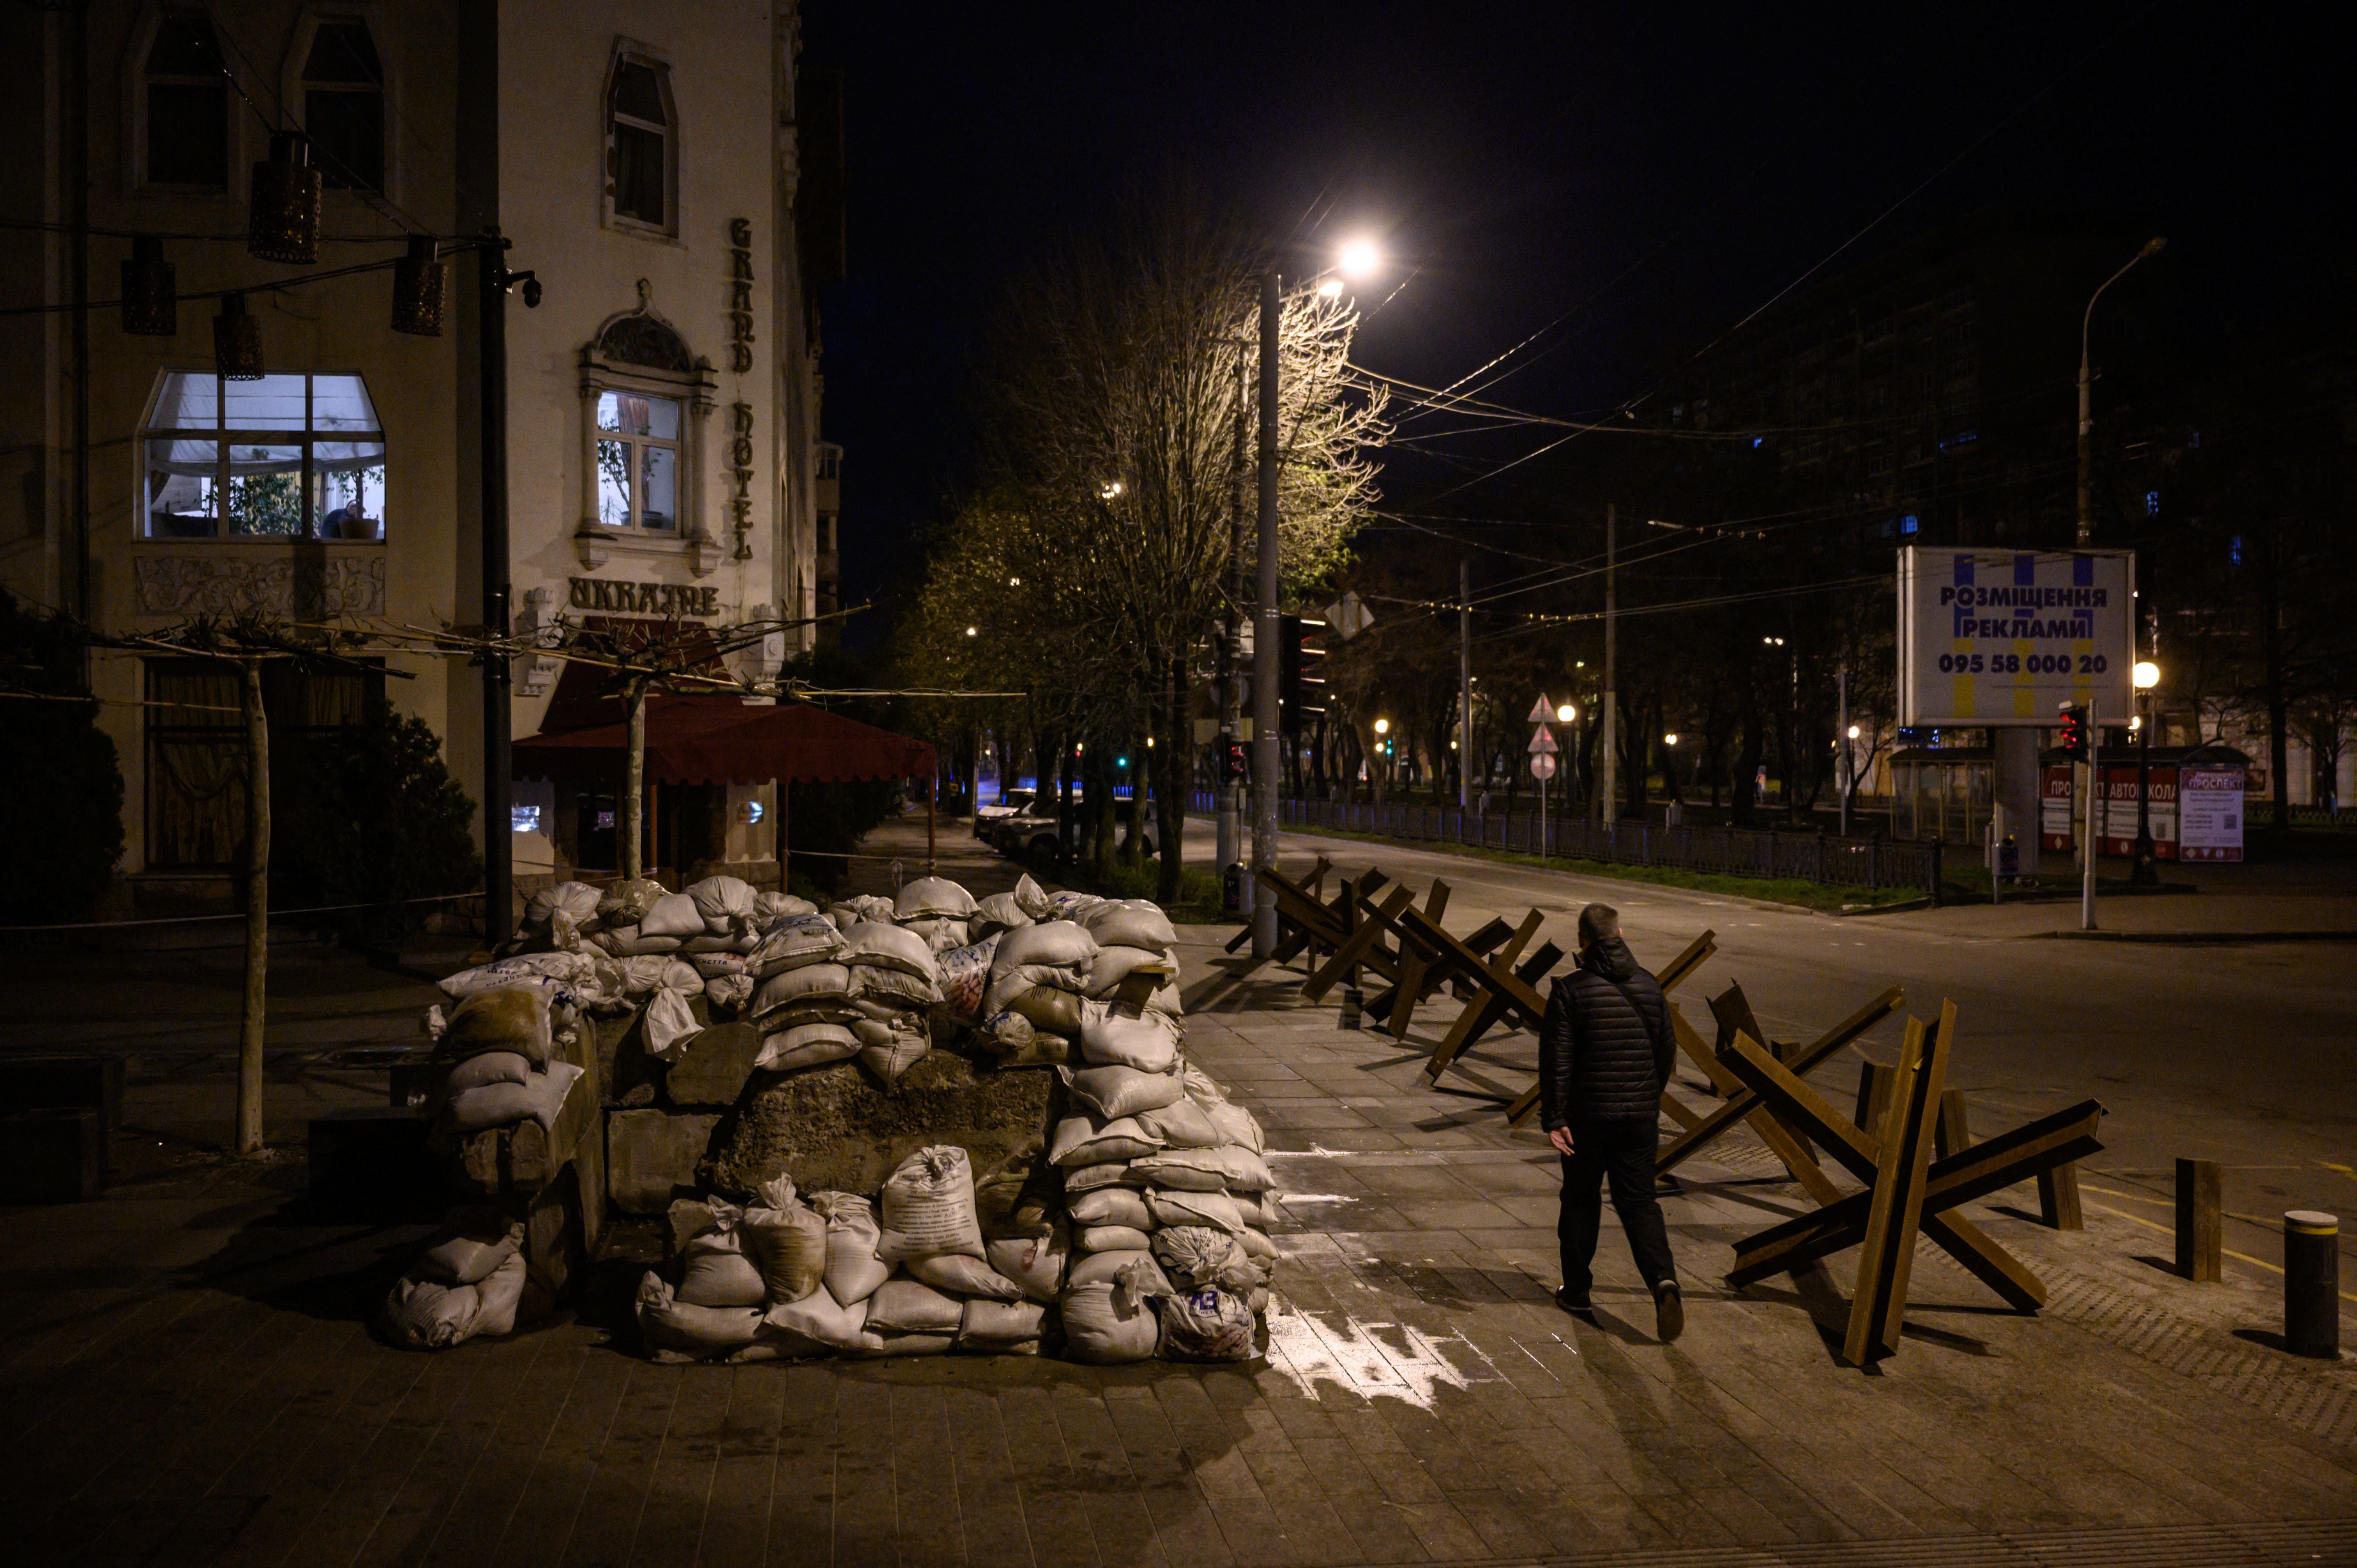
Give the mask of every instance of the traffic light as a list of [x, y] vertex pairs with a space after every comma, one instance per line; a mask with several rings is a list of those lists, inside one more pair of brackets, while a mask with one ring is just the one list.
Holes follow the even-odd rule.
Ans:
[[1232, 783], [1243, 781], [1249, 774], [1247, 752], [1243, 743], [1232, 733], [1222, 732], [1219, 737], [1219, 766], [1222, 781]]
[[1323, 678], [1317, 673], [1324, 657], [1320, 639], [1326, 623], [1318, 619], [1288, 615], [1279, 617], [1279, 696], [1280, 731], [1297, 734], [1308, 721], [1323, 714]]
[[2074, 761], [2083, 762], [2087, 761], [2089, 733], [2087, 707], [2083, 704], [2066, 704], [2060, 708], [2058, 717], [2059, 725], [2058, 746]]

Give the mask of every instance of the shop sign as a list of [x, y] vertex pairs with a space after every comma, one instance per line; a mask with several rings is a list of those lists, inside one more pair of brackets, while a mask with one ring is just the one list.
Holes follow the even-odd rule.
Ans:
[[752, 266], [752, 231], [748, 218], [735, 218], [729, 221], [729, 249], [730, 269], [728, 274], [730, 368], [735, 373], [748, 373], [753, 369], [754, 316], [751, 296], [754, 275]]
[[717, 618], [717, 587], [573, 576], [569, 578], [569, 604], [572, 608], [613, 613], [644, 615], [677, 619]]

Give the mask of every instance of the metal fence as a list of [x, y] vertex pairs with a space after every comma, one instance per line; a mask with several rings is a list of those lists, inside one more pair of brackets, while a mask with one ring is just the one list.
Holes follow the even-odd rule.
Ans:
[[[1917, 887], [1938, 902], [1943, 846], [1940, 843], [1843, 838], [1821, 832], [1677, 825], [1626, 821], [1607, 824], [1583, 819], [1546, 821], [1543, 846], [1540, 818], [1534, 814], [1477, 813], [1451, 807], [1286, 800], [1279, 801], [1280, 825], [1326, 828], [1403, 840], [1460, 843], [1551, 857], [1675, 868], [1719, 875], [1867, 887]], [[1189, 810], [1202, 813], [1213, 811], [1213, 796], [1200, 790], [1189, 797]]]

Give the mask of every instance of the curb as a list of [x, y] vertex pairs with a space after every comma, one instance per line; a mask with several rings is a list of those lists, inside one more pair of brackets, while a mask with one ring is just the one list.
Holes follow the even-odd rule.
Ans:
[[2357, 942], [2357, 930], [2284, 930], [2233, 932], [2156, 932], [2068, 929], [2058, 929], [2048, 932], [2029, 934], [2018, 940], [2091, 940], [2174, 945], [2227, 945], [2243, 943]]

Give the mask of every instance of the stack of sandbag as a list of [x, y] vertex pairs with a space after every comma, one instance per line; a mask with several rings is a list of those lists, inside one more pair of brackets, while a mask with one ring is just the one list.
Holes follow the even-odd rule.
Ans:
[[[1083, 1005], [1080, 1040], [1082, 1067], [1062, 1069], [1068, 1111], [1049, 1138], [1049, 1158], [1065, 1172], [1065, 1211], [1074, 1259], [1063, 1309], [1070, 1353], [1086, 1359], [1141, 1359], [1137, 1303], [1150, 1303], [1174, 1359], [1248, 1359], [1275, 1251], [1265, 1233], [1271, 1180], [1255, 1120], [1180, 1056], [1177, 1020], [1154, 1009], [1131, 1017], [1093, 1000]], [[1073, 1294], [1090, 1288], [1076, 1315]]]
[[991, 978], [980, 1008], [986, 1048], [1003, 1057], [1028, 1049], [1032, 1060], [1057, 1059], [1051, 1048], [1042, 1049], [1039, 1036], [1052, 1036], [1068, 1047], [1079, 1034], [1081, 1005], [1098, 950], [1096, 941], [1084, 929], [1071, 921], [1052, 920], [1017, 928], [1001, 934], [992, 959]]
[[451, 1063], [436, 1101], [432, 1142], [445, 1149], [475, 1133], [532, 1119], [551, 1132], [569, 1091], [584, 1069], [551, 1057], [554, 1045], [549, 1001], [543, 992], [520, 986], [479, 991], [457, 1003], [434, 1044], [435, 1058]]
[[533, 895], [528, 901], [522, 933], [527, 946], [543, 944], [559, 950], [578, 948], [581, 937], [599, 929], [601, 894], [590, 884], [569, 880], [556, 883]]
[[841, 933], [851, 1000], [856, 1015], [850, 1024], [861, 1065], [888, 1088], [931, 1049], [930, 1012], [942, 999], [940, 965], [925, 937], [908, 928], [878, 921], [856, 922]]
[[764, 1035], [757, 1068], [782, 1071], [842, 1059], [858, 1052], [860, 1043], [851, 1026], [864, 1015], [854, 1002], [852, 975], [845, 961], [845, 937], [826, 917], [814, 912], [783, 917], [768, 929], [747, 961], [755, 987], [747, 1016]]
[[454, 1214], [444, 1232], [433, 1240], [393, 1286], [380, 1314], [379, 1327], [395, 1345], [420, 1349], [444, 1349], [481, 1335], [501, 1336], [511, 1332], [526, 1279], [522, 1224], [469, 1208]]
[[972, 940], [968, 927], [979, 906], [965, 886], [945, 878], [927, 875], [903, 885], [894, 901], [894, 918], [899, 925], [921, 936], [937, 953], [966, 946]]
[[[937, 1353], [953, 1348], [985, 1353], [1038, 1354], [1049, 1307], [1020, 1282], [994, 1269], [981, 1229], [972, 1167], [964, 1149], [944, 1144], [919, 1150], [903, 1162], [883, 1186], [877, 1258], [893, 1270], [867, 1300], [865, 1328], [880, 1340], [877, 1354]], [[1032, 1291], [1038, 1291], [1049, 1267], [1034, 1264]]]
[[1098, 999], [1109, 998], [1134, 974], [1152, 976], [1154, 983], [1145, 998], [1145, 1005], [1177, 1016], [1181, 1010], [1173, 950], [1178, 940], [1176, 930], [1160, 907], [1147, 900], [1103, 900], [1083, 910], [1078, 919], [1100, 948], [1087, 978], [1085, 995]]
[[656, 1360], [758, 1359], [805, 1352], [802, 1336], [767, 1333], [764, 1323], [772, 1312], [793, 1312], [807, 1325], [832, 1324], [843, 1316], [824, 1293], [830, 1234], [827, 1217], [798, 1200], [791, 1177], [781, 1176], [761, 1187], [756, 1205], [742, 1209], [719, 1200], [704, 1205], [683, 1201], [673, 1206], [673, 1234], [680, 1243], [677, 1283], [651, 1270], [642, 1279], [637, 1300], [638, 1320], [647, 1348]]

